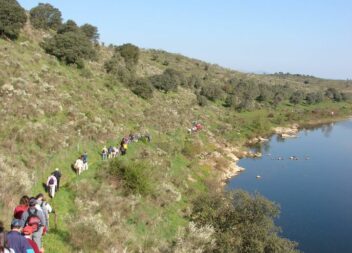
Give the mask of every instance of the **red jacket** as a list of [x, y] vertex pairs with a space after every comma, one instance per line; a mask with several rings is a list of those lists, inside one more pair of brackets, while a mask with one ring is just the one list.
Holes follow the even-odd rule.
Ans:
[[30, 238], [26, 238], [31, 247], [33, 248], [34, 252], [35, 253], [41, 253], [41, 252], [38, 247], [36, 243], [31, 239]]
[[28, 210], [28, 206], [26, 205], [18, 205], [14, 210], [14, 218], [19, 219], [21, 219], [23, 213], [27, 211]]

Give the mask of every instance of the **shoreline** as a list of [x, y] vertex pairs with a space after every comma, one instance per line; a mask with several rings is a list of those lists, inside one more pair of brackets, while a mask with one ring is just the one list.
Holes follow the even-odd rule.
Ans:
[[[281, 135], [283, 139], [292, 138], [296, 138], [298, 133], [303, 130], [309, 128], [322, 126], [328, 124], [339, 122], [347, 120], [352, 119], [352, 115], [347, 115], [349, 116], [342, 117], [328, 118], [300, 123], [294, 123], [288, 126], [281, 126], [273, 127], [271, 133], [264, 135], [265, 137], [260, 136], [249, 140], [245, 143], [249, 144], [253, 144], [262, 143], [268, 141], [274, 134]], [[230, 167], [221, 173], [220, 178], [221, 186], [225, 186], [228, 182], [228, 181], [237, 176], [246, 170], [245, 168], [241, 167], [237, 164], [240, 159], [247, 158], [257, 158], [261, 157], [261, 153], [253, 153], [249, 151], [240, 151], [239, 149], [247, 146], [243, 145], [239, 147], [225, 148], [225, 151], [230, 152], [231, 156], [232, 163]], [[228, 152], [227, 155], [229, 157]]]

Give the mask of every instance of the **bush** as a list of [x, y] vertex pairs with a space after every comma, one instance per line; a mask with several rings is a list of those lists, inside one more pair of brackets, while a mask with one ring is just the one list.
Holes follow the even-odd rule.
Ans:
[[204, 105], [205, 107], [208, 103], [208, 99], [206, 97], [199, 94], [197, 94], [197, 101], [198, 105], [203, 107]]
[[298, 104], [302, 102], [305, 97], [304, 93], [301, 91], [295, 91], [290, 97], [289, 102], [290, 100], [290, 103], [294, 104]]
[[39, 5], [35, 7], [30, 10], [30, 19], [31, 23], [35, 28], [40, 29], [52, 29], [57, 30], [58, 28], [62, 23], [61, 13], [59, 9], [55, 8], [50, 4], [46, 3], [47, 4], [39, 3]]
[[145, 163], [132, 161], [127, 162], [122, 160], [114, 159], [108, 165], [108, 171], [109, 175], [113, 177], [122, 181], [122, 184], [126, 194], [131, 194], [129, 193], [146, 195], [152, 192], [152, 185], [147, 174], [152, 169], [147, 165]]
[[18, 38], [19, 33], [21, 28], [23, 27], [26, 22], [27, 18], [25, 10], [22, 8], [16, 0], [0, 0], [0, 37], [6, 37], [13, 40]]
[[67, 64], [77, 64], [77, 66], [81, 68], [84, 66], [83, 59], [95, 59], [96, 55], [96, 52], [93, 47], [89, 40], [81, 33], [67, 32], [63, 34], [58, 34], [53, 37], [46, 40], [41, 44], [45, 51], [49, 54], [56, 56], [59, 60], [64, 62]]
[[200, 94], [205, 97], [212, 101], [214, 101], [218, 99], [221, 99], [223, 95], [223, 91], [222, 90], [218, 85], [214, 84], [207, 84], [201, 88], [201, 90]]
[[121, 46], [117, 47], [116, 51], [117, 50], [123, 58], [125, 62], [127, 68], [131, 70], [132, 69], [137, 65], [139, 58], [140, 53], [138, 47], [132, 44], [128, 43]]
[[185, 82], [186, 82], [184, 76], [179, 72], [173, 69], [168, 68], [162, 73], [164, 74], [152, 76], [150, 79], [152, 85], [156, 88], [160, 90], [162, 90], [166, 92], [173, 91], [177, 91], [177, 87]]
[[132, 89], [132, 92], [141, 97], [145, 99], [149, 99], [153, 97], [153, 89], [150, 83], [147, 79], [140, 79], [136, 81]]

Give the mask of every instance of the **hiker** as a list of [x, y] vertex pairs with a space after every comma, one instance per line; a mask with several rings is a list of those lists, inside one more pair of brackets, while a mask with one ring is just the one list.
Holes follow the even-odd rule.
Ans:
[[57, 181], [56, 192], [59, 190], [60, 184], [60, 180], [62, 175], [59, 169], [60, 168], [56, 168], [54, 172], [52, 174], [56, 177]]
[[77, 175], [80, 175], [83, 169], [83, 159], [82, 161], [81, 157], [77, 157], [79, 158], [75, 161], [74, 168], [76, 171]]
[[144, 136], [147, 141], [147, 142], [151, 142], [151, 135], [148, 133], [147, 132]]
[[82, 155], [83, 166], [83, 170], [88, 170], [88, 156], [87, 152], [84, 152]]
[[112, 154], [114, 159], [115, 158], [119, 155], [120, 150], [119, 152], [119, 150], [120, 149], [114, 146], [113, 149], [113, 154]]
[[44, 214], [45, 222], [45, 228], [43, 229], [47, 230], [44, 232], [47, 232], [49, 228], [49, 213], [53, 212], [53, 210], [50, 204], [45, 201], [44, 196], [42, 193], [39, 193], [36, 197], [37, 203], [36, 207], [38, 210], [42, 210], [43, 214]]
[[3, 222], [1, 220], [0, 223], [0, 253], [16, 253], [13, 250], [13, 249], [8, 248], [7, 245], [7, 236], [5, 231]]
[[111, 159], [112, 157], [113, 147], [110, 145], [108, 149], [108, 158]]
[[32, 227], [33, 229], [33, 236], [32, 234], [33, 239], [37, 244], [40, 249], [42, 246], [42, 236], [45, 224], [45, 218], [42, 210], [40, 210], [36, 207], [37, 203], [37, 201], [35, 198], [31, 198], [29, 202], [29, 209], [25, 212], [23, 214], [21, 219], [24, 227], [28, 225]]
[[102, 157], [102, 160], [107, 160], [108, 150], [106, 147], [107, 146], [104, 146], [101, 153]]
[[26, 239], [26, 238], [21, 235], [21, 229], [23, 225], [22, 221], [18, 219], [13, 219], [11, 223], [11, 231], [7, 233], [7, 245], [14, 250], [15, 253], [34, 253], [33, 249], [32, 248]]
[[57, 181], [56, 177], [52, 174], [48, 177], [46, 185], [47, 186], [47, 190], [48, 192], [50, 197], [53, 198], [54, 198], [56, 190], [57, 182]]
[[42, 251], [40, 251], [37, 244], [32, 240], [33, 228], [29, 226], [25, 226], [22, 230], [22, 233], [23, 235], [26, 239], [29, 244], [32, 248], [34, 252], [35, 253], [42, 253]]
[[29, 206], [29, 197], [26, 195], [25, 195], [21, 197], [19, 204], [14, 210], [14, 218], [19, 219], [21, 219], [23, 212], [27, 211], [27, 210]]

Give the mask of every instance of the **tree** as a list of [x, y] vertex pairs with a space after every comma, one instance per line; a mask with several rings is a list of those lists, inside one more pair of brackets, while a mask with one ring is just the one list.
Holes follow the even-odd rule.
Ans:
[[35, 28], [40, 29], [48, 30], [49, 29], [57, 30], [58, 28], [62, 23], [62, 19], [60, 10], [47, 3], [46, 4], [40, 3], [39, 4], [39, 5], [35, 7], [30, 10], [30, 19], [31, 23]]
[[152, 85], [156, 88], [160, 90], [162, 90], [166, 92], [172, 91], [176, 91], [178, 86], [183, 84], [186, 80], [182, 74], [174, 69], [168, 68], [162, 73], [164, 74], [152, 76], [150, 79]]
[[0, 37], [5, 37], [13, 40], [18, 38], [19, 33], [21, 28], [23, 27], [26, 22], [27, 18], [25, 10], [22, 8], [16, 0], [0, 0]]
[[286, 239], [280, 238], [278, 234], [279, 229], [274, 223], [274, 219], [279, 215], [279, 207], [263, 197], [257, 194], [251, 195], [243, 191], [235, 191], [226, 195], [215, 193], [204, 193], [193, 202], [193, 210], [191, 216], [191, 220], [196, 223], [198, 227], [210, 226], [215, 230], [214, 237], [216, 246], [215, 249], [205, 250], [205, 252], [241, 252], [245, 253], [260, 252], [268, 253], [281, 252], [290, 253], [299, 252], [296, 250], [297, 244]]
[[77, 25], [75, 21], [71, 20], [67, 20], [66, 22], [58, 27], [57, 33], [59, 34], [63, 34], [69, 32], [77, 32], [79, 31], [79, 27]]
[[137, 65], [139, 58], [139, 53], [140, 55], [139, 49], [138, 47], [132, 44], [128, 43], [118, 47], [116, 49], [124, 59], [125, 63], [127, 68], [131, 70]]
[[83, 59], [95, 59], [96, 53], [92, 45], [88, 39], [81, 33], [67, 32], [63, 34], [58, 34], [53, 37], [46, 40], [42, 43], [42, 47], [44, 48], [47, 53], [56, 56], [60, 60], [68, 64], [77, 64], [78, 67], [84, 67]]
[[87, 37], [91, 42], [96, 43], [98, 42], [99, 38], [98, 28], [94, 26], [87, 23], [81, 26], [80, 29]]

